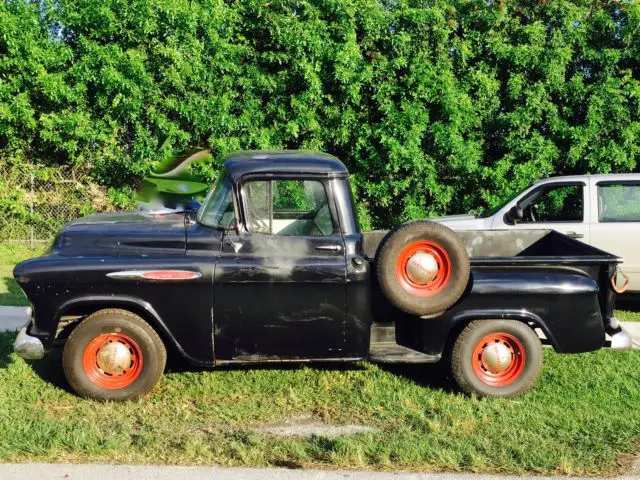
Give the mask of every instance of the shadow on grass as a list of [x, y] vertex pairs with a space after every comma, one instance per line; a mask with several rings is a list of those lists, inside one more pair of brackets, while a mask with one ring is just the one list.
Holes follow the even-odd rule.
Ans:
[[211, 368], [196, 366], [189, 363], [175, 352], [169, 352], [166, 370], [167, 373], [179, 373], [209, 371], [238, 371], [263, 370], [294, 371], [306, 367], [321, 370], [332, 371], [330, 370], [340, 371], [363, 370], [364, 367], [356, 363], [347, 363], [325, 362], [320, 361], [312, 362], [299, 361], [301, 362], [265, 363], [235, 364], [219, 365]]
[[379, 368], [391, 374], [400, 376], [422, 387], [443, 391], [447, 393], [459, 393], [460, 391], [457, 387], [447, 367], [443, 361], [438, 363], [414, 364], [378, 364]]
[[59, 347], [55, 347], [48, 351], [43, 359], [35, 361], [29, 362], [30, 365], [36, 375], [46, 382], [69, 393], [73, 393], [64, 375], [62, 367], [62, 353], [63, 349]]
[[[190, 364], [176, 353], [170, 351], [167, 364], [166, 373], [176, 374], [189, 372], [216, 371], [240, 371], [259, 370], [293, 371], [306, 367], [326, 371], [361, 371], [367, 368], [360, 363], [308, 362], [291, 363], [243, 364], [218, 366], [212, 369], [195, 366]], [[459, 393], [443, 362], [435, 364], [377, 364], [380, 369], [385, 372], [402, 377], [409, 381], [426, 388], [441, 390], [448, 393]], [[28, 362], [36, 375], [46, 382], [69, 393], [73, 393], [65, 378], [62, 367], [62, 347], [53, 347], [42, 360]], [[15, 333], [0, 333], [0, 369], [5, 368], [12, 362], [10, 355], [13, 349], [13, 342], [15, 338]]]
[[13, 344], [16, 336], [16, 332], [0, 332], [0, 369], [4, 369], [8, 367], [12, 360], [10, 356], [13, 350]]

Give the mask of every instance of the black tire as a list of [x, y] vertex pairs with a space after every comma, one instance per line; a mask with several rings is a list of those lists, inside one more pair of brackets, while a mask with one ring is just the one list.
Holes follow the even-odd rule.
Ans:
[[[512, 397], [528, 391], [535, 383], [540, 373], [543, 360], [542, 346], [539, 338], [533, 329], [526, 324], [518, 321], [504, 320], [477, 320], [469, 323], [461, 332], [454, 343], [451, 355], [451, 365], [453, 377], [461, 390], [470, 395], [493, 397]], [[485, 350], [479, 345], [484, 343], [488, 336], [492, 336], [492, 342], [499, 343], [498, 337], [507, 339], [511, 337], [517, 339], [517, 346], [514, 351], [522, 350], [516, 357], [512, 357], [510, 366], [498, 377], [492, 377], [493, 373], [485, 373], [480, 357], [477, 349]], [[510, 367], [515, 367], [509, 376]], [[506, 342], [511, 343], [511, 339]]]
[[[428, 316], [441, 313], [456, 303], [464, 292], [469, 282], [470, 270], [469, 258], [464, 244], [459, 236], [443, 225], [427, 221], [417, 221], [400, 225], [389, 233], [382, 241], [376, 256], [376, 271], [381, 289], [391, 303], [404, 312], [419, 316]], [[431, 242], [447, 255], [436, 256], [446, 258], [449, 274], [446, 281], [438, 289], [429, 285], [438, 285], [438, 278], [430, 284], [415, 284], [408, 278], [406, 273], [399, 273], [399, 265], [404, 261], [407, 250], [419, 242]]]
[[[140, 317], [128, 311], [119, 309], [104, 309], [96, 312], [88, 316], [71, 332], [64, 347], [62, 360], [64, 373], [71, 388], [80, 396], [102, 401], [124, 401], [137, 398], [151, 391], [161, 377], [166, 364], [167, 352], [164, 344], [154, 329]], [[131, 344], [124, 343], [125, 347], [131, 348], [131, 364], [134, 369], [134, 356], [136, 360], [135, 373], [123, 371], [120, 382], [128, 384], [116, 386], [112, 383], [106, 388], [98, 383], [113, 382], [118, 375], [105, 374], [100, 368], [96, 359], [95, 366], [85, 368], [84, 360], [89, 363], [92, 357], [90, 345], [99, 345], [99, 341], [92, 343], [94, 339], [110, 338], [103, 335], [118, 336], [130, 340]], [[98, 375], [99, 380], [93, 381], [88, 374]]]

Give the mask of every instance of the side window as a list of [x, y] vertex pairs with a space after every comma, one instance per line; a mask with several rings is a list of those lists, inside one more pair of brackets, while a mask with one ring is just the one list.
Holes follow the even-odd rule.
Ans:
[[323, 183], [316, 180], [302, 180], [280, 179], [278, 180], [257, 180], [246, 183], [244, 188], [247, 210], [248, 227], [251, 232], [256, 233], [284, 236], [329, 236], [335, 234], [335, 225], [329, 207], [327, 195]]
[[583, 192], [583, 185], [553, 185], [546, 188], [535, 191], [521, 202], [520, 206], [523, 210], [523, 222], [582, 222], [584, 217]]
[[640, 222], [640, 183], [638, 184], [610, 184], [598, 185], [598, 196], [599, 222]]

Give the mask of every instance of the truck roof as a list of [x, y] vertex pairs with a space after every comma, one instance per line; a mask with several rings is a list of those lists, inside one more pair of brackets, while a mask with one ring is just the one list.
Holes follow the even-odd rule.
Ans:
[[294, 150], [251, 150], [232, 153], [223, 159], [224, 165], [234, 181], [249, 173], [276, 173], [319, 174], [334, 177], [346, 177], [348, 172], [343, 163], [337, 157], [321, 152]]

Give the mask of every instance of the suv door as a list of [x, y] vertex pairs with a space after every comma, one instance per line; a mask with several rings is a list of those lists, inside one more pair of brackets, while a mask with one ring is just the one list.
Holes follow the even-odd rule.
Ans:
[[214, 290], [214, 336], [216, 360], [272, 360], [303, 358], [340, 358], [345, 347], [346, 281], [346, 266], [344, 242], [338, 223], [330, 182], [321, 178], [252, 178], [241, 185], [240, 198], [244, 221], [237, 232], [229, 231], [223, 244], [222, 254], [216, 266]]
[[523, 211], [523, 219], [517, 222], [514, 227], [524, 229], [552, 229], [571, 237], [587, 243], [590, 241], [589, 236], [587, 191], [584, 182], [556, 182], [543, 184], [531, 191], [518, 201], [518, 205]]
[[629, 290], [634, 291], [640, 291], [640, 251], [638, 247], [638, 238], [640, 234], [640, 181], [600, 181], [596, 183], [597, 193], [597, 212], [594, 212], [591, 228], [591, 244], [605, 251], [622, 257], [624, 261], [620, 269], [629, 277]]

